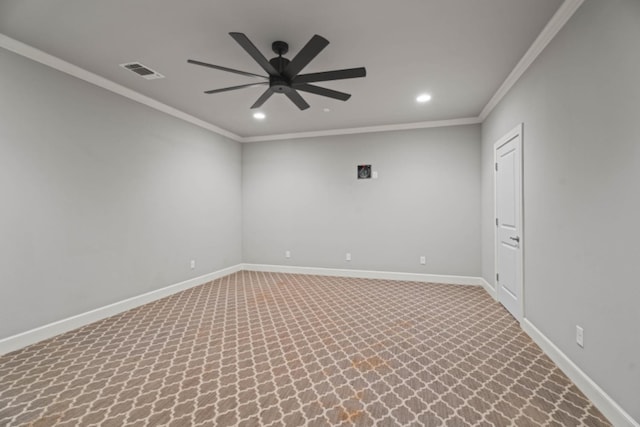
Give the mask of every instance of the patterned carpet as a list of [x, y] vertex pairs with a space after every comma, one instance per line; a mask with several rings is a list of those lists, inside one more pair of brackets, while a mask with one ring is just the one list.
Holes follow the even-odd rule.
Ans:
[[480, 287], [250, 272], [240, 272], [0, 357], [0, 426], [231, 426], [419, 425], [427, 426], [608, 426], [606, 419], [520, 329], [515, 320]]

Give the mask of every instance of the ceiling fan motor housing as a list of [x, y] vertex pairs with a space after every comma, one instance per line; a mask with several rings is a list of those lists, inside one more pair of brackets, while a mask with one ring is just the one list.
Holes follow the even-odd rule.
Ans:
[[280, 76], [270, 76], [270, 81], [269, 85], [272, 90], [276, 93], [285, 93], [289, 92], [292, 88], [290, 82], [284, 78]]

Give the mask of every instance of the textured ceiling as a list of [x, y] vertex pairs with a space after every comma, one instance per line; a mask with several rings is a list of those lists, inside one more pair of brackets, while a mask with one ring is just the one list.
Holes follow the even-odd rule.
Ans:
[[[66, 0], [0, 0], [0, 33], [243, 137], [411, 123], [476, 117], [528, 49], [561, 4], [561, 0], [406, 0], [398, 2], [361, 0], [294, 1], [290, 0], [251, 1], [229, 0], [112, 0], [108, 1]], [[187, 64], [186, 60], [190, 58], [260, 74], [262, 70], [227, 33], [244, 32], [267, 58], [272, 58], [271, 43], [278, 39], [290, 44], [289, 59], [316, 33], [331, 42], [302, 72], [306, 73], [363, 66], [367, 68], [367, 78], [321, 83], [317, 85], [353, 94], [346, 103], [302, 92], [311, 108], [301, 112], [283, 95], [273, 95], [260, 110], [268, 116], [264, 121], [255, 121], [249, 108], [264, 90], [261, 86], [211, 95], [203, 94], [204, 90], [255, 82], [252, 78]], [[158, 80], [146, 80], [122, 68], [119, 64], [136, 60], [166, 76]], [[426, 104], [417, 104], [414, 97], [423, 92], [431, 93], [434, 99]]]

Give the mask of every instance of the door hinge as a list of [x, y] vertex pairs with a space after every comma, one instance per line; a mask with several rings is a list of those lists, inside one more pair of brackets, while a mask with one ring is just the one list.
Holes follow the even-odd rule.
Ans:
[[495, 163], [495, 170], [498, 171], [498, 163]]
[[496, 281], [499, 281], [499, 275], [497, 272], [496, 277]]
[[495, 225], [498, 226], [499, 225], [499, 221], [497, 217], [495, 220]]

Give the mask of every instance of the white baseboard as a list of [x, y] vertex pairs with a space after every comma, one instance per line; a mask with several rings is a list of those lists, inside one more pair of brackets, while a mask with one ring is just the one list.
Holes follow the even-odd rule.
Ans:
[[[524, 330], [594, 404], [615, 427], [640, 427], [638, 423], [625, 411], [589, 377], [527, 319], [523, 319], [521, 326]], [[471, 285], [482, 286], [493, 299], [497, 299], [496, 289], [482, 277], [439, 275], [412, 273], [342, 269], [256, 264], [242, 264], [242, 270], [314, 275], [334, 276], [390, 280], [413, 281], [462, 285]]]
[[497, 295], [496, 288], [493, 286], [487, 281], [484, 278], [480, 277], [481, 283], [481, 285], [491, 297], [495, 300], [497, 300]]
[[[409, 281], [481, 286], [495, 299], [496, 295], [495, 290], [484, 278], [479, 277], [375, 271], [257, 264], [239, 264], [175, 284], [61, 320], [21, 333], [0, 340], [0, 356], [35, 343], [157, 300], [179, 292], [242, 270], [345, 277]], [[523, 329], [594, 404], [616, 427], [640, 427], [640, 425], [553, 343], [526, 318], [520, 323]]]
[[8, 337], [0, 339], [0, 356], [38, 342], [137, 307], [218, 278], [243, 270], [331, 276], [353, 277], [377, 279], [413, 281], [466, 285], [484, 286], [484, 279], [476, 277], [391, 272], [339, 269], [249, 264], [240, 264], [191, 279], [105, 306], [39, 327]]
[[550, 340], [527, 319], [524, 319], [521, 325], [523, 329], [541, 348], [553, 361], [575, 384], [594, 404], [611, 423], [617, 427], [640, 427], [640, 424], [636, 421], [622, 408], [566, 355]]
[[0, 339], [0, 356], [38, 342], [103, 319], [160, 299], [173, 294], [242, 270], [242, 264], [230, 267], [149, 292], [80, 314], [64, 319], [21, 333], [6, 338]]
[[248, 271], [259, 271], [311, 275], [332, 276], [360, 278], [390, 280], [428, 282], [436, 283], [464, 285], [483, 286], [484, 279], [479, 277], [465, 276], [443, 275], [379, 271], [325, 268], [276, 265], [252, 264], [243, 264], [242, 269]]

